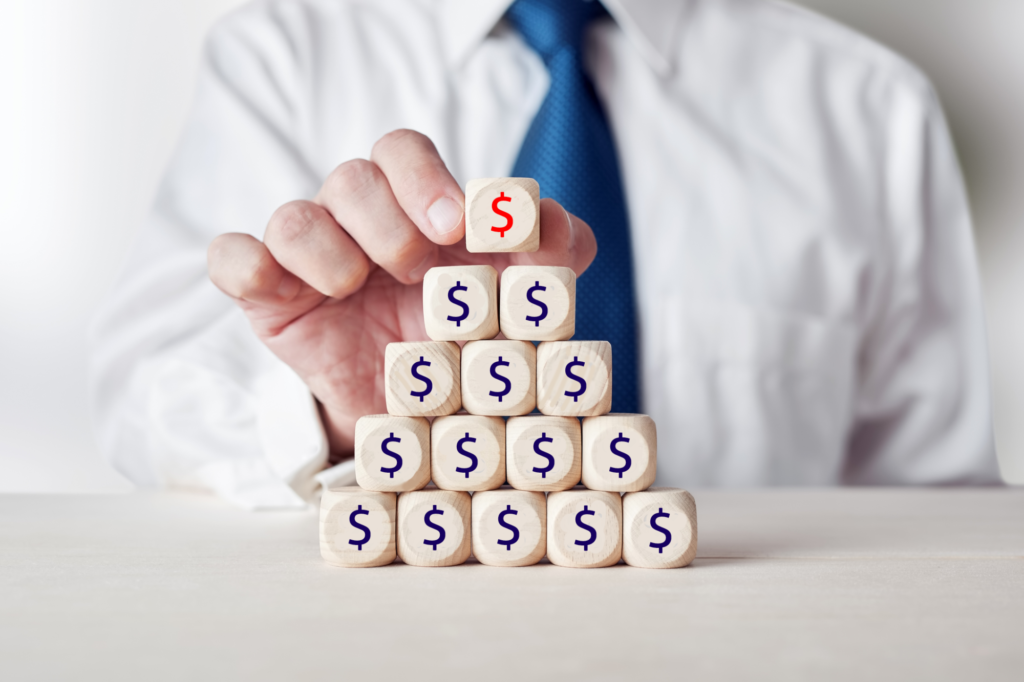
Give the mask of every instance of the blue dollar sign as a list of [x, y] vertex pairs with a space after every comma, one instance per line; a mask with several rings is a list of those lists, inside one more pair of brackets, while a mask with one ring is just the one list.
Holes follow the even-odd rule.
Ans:
[[497, 540], [498, 544], [506, 546], [506, 550], [511, 551], [511, 546], [517, 542], [520, 536], [519, 530], [514, 526], [508, 523], [506, 523], [504, 519], [506, 515], [518, 515], [517, 511], [512, 509], [510, 505], [507, 505], [505, 510], [499, 513], [498, 521], [501, 526], [512, 531], [514, 536], [509, 540]]
[[541, 450], [539, 446], [544, 442], [553, 442], [554, 439], [546, 436], [546, 432], [542, 432], [542, 436], [534, 441], [533, 448], [535, 453], [547, 459], [547, 465], [541, 468], [535, 467], [531, 468], [533, 472], [541, 473], [542, 478], [546, 478], [546, 473], [551, 471], [554, 467], [555, 461], [552, 455]]
[[664, 534], [665, 538], [662, 542], [658, 543], [653, 542], [649, 543], [650, 547], [659, 549], [659, 554], [663, 553], [663, 549], [671, 542], [672, 537], [669, 531], [657, 524], [657, 519], [662, 518], [669, 518], [671, 514], [663, 512], [663, 508], [659, 508], [658, 513], [652, 515], [650, 523], [651, 523], [651, 528]]
[[347, 542], [351, 545], [356, 545], [358, 550], [361, 551], [363, 544], [369, 541], [371, 534], [370, 529], [359, 523], [356, 519], [357, 516], [370, 514], [368, 510], [364, 510], [360, 504], [357, 509], [351, 512], [349, 519], [350, 524], [355, 528], [363, 531], [364, 535], [362, 539], [358, 540], [350, 540]]
[[428, 361], [425, 361], [423, 356], [420, 356], [419, 361], [418, 361], [412, 365], [411, 372], [413, 377], [425, 383], [425, 388], [421, 391], [411, 391], [410, 396], [419, 397], [419, 401], [422, 403], [425, 396], [429, 394], [432, 390], [432, 383], [430, 379], [418, 373], [418, 369], [421, 365], [429, 367], [432, 364]]
[[458, 300], [453, 296], [456, 291], [469, 291], [466, 286], [461, 285], [461, 281], [457, 281], [455, 286], [451, 287], [448, 292], [448, 300], [454, 304], [461, 307], [462, 311], [461, 315], [457, 316], [448, 315], [447, 320], [456, 322], [457, 327], [460, 327], [462, 321], [464, 321], [469, 316], [469, 307], [465, 302]]
[[460, 473], [464, 473], [466, 478], [469, 479], [469, 474], [477, 468], [478, 460], [476, 456], [472, 453], [464, 450], [463, 443], [467, 442], [471, 442], [475, 443], [478, 440], [466, 433], [464, 437], [459, 440], [457, 444], [457, 450], [459, 454], [470, 458], [471, 464], [465, 468], [456, 467], [456, 471]]
[[588, 509], [588, 505], [585, 505], [582, 511], [578, 512], [575, 517], [575, 522], [577, 526], [590, 532], [590, 537], [587, 541], [574, 540], [575, 545], [583, 546], [584, 552], [588, 551], [588, 547], [596, 540], [597, 534], [594, 528], [588, 525], [582, 521], [582, 517], [586, 515], [595, 515], [594, 511]]
[[443, 515], [445, 511], [437, 509], [437, 505], [433, 505], [433, 509], [426, 512], [424, 517], [424, 521], [426, 525], [435, 530], [440, 534], [436, 540], [425, 540], [422, 542], [426, 545], [431, 545], [433, 550], [436, 551], [437, 545], [444, 541], [446, 535], [445, 531], [442, 527], [435, 524], [431, 521], [431, 517], [436, 514]]
[[619, 432], [619, 436], [611, 441], [610, 448], [612, 453], [624, 459], [624, 463], [621, 468], [610, 467], [609, 471], [617, 474], [621, 480], [623, 473], [629, 470], [631, 466], [631, 459], [629, 455], [621, 451], [617, 447], [617, 443], [623, 442], [627, 443], [631, 440], [623, 436], [622, 432]]
[[492, 377], [501, 381], [504, 385], [504, 389], [500, 391], [489, 391], [489, 395], [497, 397], [499, 402], [502, 402], [502, 397], [508, 394], [511, 389], [511, 383], [509, 379], [498, 374], [495, 369], [499, 366], [510, 366], [509, 362], [503, 360], [502, 356], [499, 356], [498, 360], [491, 364], [490, 369], [490, 373]]
[[395, 464], [392, 468], [382, 467], [380, 472], [389, 473], [389, 478], [393, 478], [395, 473], [401, 469], [403, 462], [402, 458], [399, 454], [392, 451], [388, 448], [389, 443], [394, 442], [400, 443], [402, 439], [395, 437], [393, 432], [391, 432], [388, 438], [384, 439], [381, 445], [382, 452], [396, 460]]
[[539, 327], [539, 322], [545, 319], [548, 313], [548, 307], [541, 301], [533, 298], [533, 293], [535, 290], [546, 291], [546, 287], [540, 285], [538, 280], [536, 281], [534, 286], [530, 287], [526, 295], [528, 301], [533, 304], [541, 308], [541, 312], [534, 316], [527, 315], [525, 320], [534, 322], [536, 327]]
[[574, 402], [578, 402], [578, 397], [582, 395], [586, 390], [586, 383], [584, 379], [573, 374], [571, 370], [575, 366], [584, 367], [585, 363], [578, 360], [578, 356], [574, 356], [573, 361], [567, 364], [565, 370], [566, 376], [580, 383], [580, 388], [575, 392], [566, 390], [564, 393], [566, 396], [573, 397]]

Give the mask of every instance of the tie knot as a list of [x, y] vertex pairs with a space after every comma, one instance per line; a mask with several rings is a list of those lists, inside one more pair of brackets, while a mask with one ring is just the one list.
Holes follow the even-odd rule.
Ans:
[[581, 46], [584, 30], [590, 21], [606, 13], [602, 5], [597, 0], [516, 0], [506, 15], [522, 36], [525, 42], [547, 62], [561, 49], [566, 47], [579, 50]]

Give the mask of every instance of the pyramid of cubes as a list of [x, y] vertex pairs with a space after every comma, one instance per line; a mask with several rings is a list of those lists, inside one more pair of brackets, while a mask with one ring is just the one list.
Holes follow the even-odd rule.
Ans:
[[[572, 340], [575, 329], [575, 273], [566, 267], [510, 266], [500, 276], [491, 265], [466, 265], [430, 269], [423, 282], [424, 323], [429, 342], [390, 343], [385, 352], [384, 379], [388, 414], [362, 416], [355, 429], [356, 486], [326, 490], [321, 501], [320, 534], [322, 556], [331, 564], [347, 567], [383, 566], [396, 560], [419, 566], [449, 566], [465, 563], [471, 554], [483, 565], [529, 566], [547, 556], [552, 564], [571, 567], [606, 567], [622, 561], [635, 567], [670, 568], [688, 565], [697, 551], [696, 503], [685, 489], [650, 488], [657, 474], [657, 441], [655, 421], [643, 414], [612, 414], [613, 350], [608, 342]], [[538, 183], [528, 178], [477, 179], [467, 184], [466, 245], [469, 253], [537, 251], [540, 243]]]

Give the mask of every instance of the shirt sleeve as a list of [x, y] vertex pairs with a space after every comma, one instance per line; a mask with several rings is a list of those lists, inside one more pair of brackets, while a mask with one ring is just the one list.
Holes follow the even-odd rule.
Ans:
[[267, 5], [238, 12], [213, 29], [204, 51], [193, 108], [147, 220], [131, 250], [127, 265], [96, 319], [91, 332], [91, 400], [100, 448], [117, 470], [142, 487], [183, 486], [204, 488], [246, 508], [303, 507], [315, 486], [314, 476], [326, 463], [327, 445], [315, 402], [302, 380], [258, 341], [240, 310], [207, 279], [206, 252], [211, 239], [224, 232], [244, 232], [260, 237], [273, 209], [291, 199], [312, 197], [319, 183], [295, 143], [302, 114], [296, 89], [301, 87], [299, 43], [286, 37], [289, 17]]
[[859, 383], [843, 481], [854, 484], [986, 484], [1000, 481], [991, 430], [988, 367], [981, 298], [968, 201], [951, 139], [939, 104], [931, 88], [922, 80], [921, 88], [898, 88], [890, 91], [883, 139], [884, 159], [881, 175], [884, 235], [880, 240], [867, 324], [859, 359]]

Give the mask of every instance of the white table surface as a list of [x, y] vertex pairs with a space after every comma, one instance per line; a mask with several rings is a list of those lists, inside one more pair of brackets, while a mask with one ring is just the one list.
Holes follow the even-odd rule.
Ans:
[[691, 568], [651, 571], [623, 566], [581, 571], [550, 566], [502, 569], [472, 563], [452, 568], [417, 568], [399, 564], [377, 569], [337, 569], [319, 559], [316, 512], [250, 513], [199, 495], [157, 494], [118, 496], [0, 496], [0, 679], [55, 679], [233, 679], [258, 680], [327, 679], [540, 679], [850, 679], [1024, 679], [1024, 490], [837, 489], [697, 493], [700, 553]]

